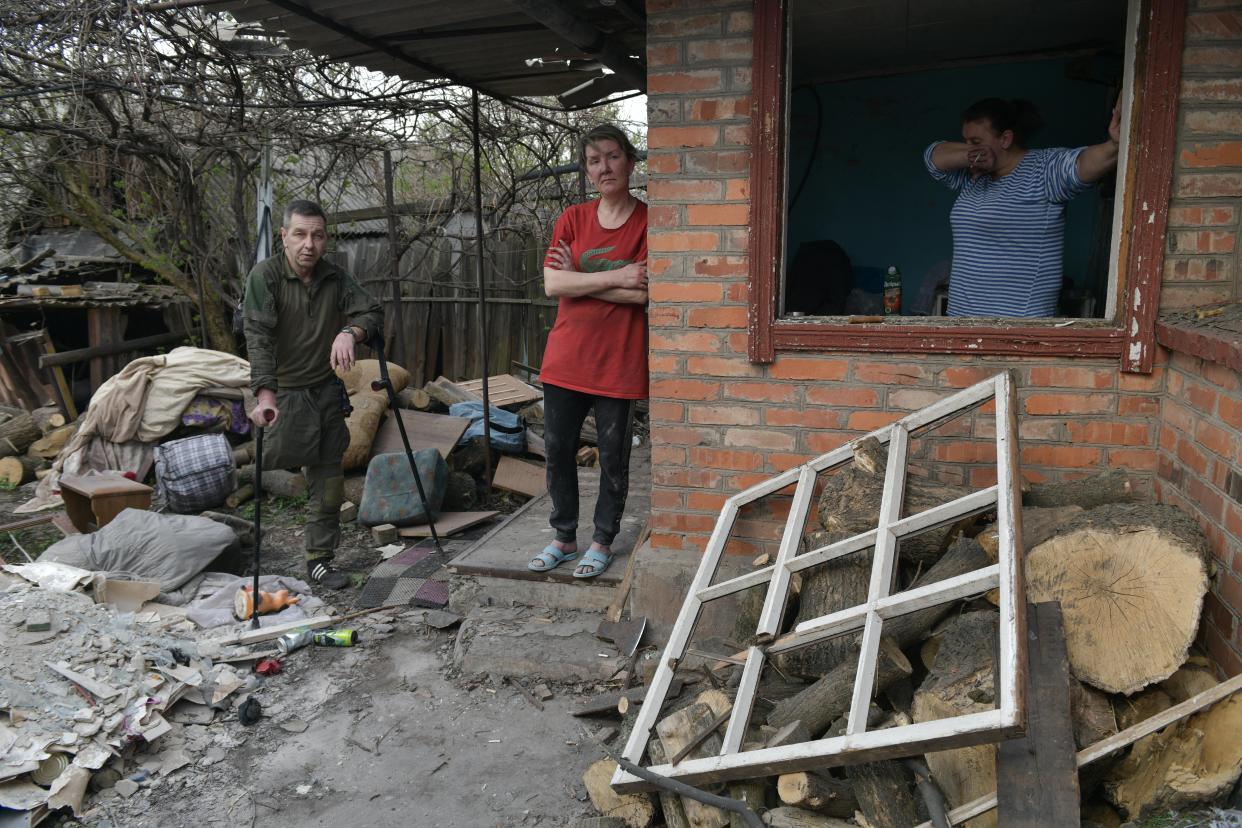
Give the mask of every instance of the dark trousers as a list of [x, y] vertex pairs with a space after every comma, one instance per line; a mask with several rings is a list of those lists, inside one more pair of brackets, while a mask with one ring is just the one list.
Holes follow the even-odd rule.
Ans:
[[545, 440], [547, 487], [553, 505], [549, 521], [560, 542], [575, 542], [579, 516], [579, 497], [576, 458], [581, 428], [588, 413], [593, 409], [596, 421], [601, 477], [600, 488], [595, 507], [593, 541], [608, 547], [618, 533], [628, 491], [628, 476], [635, 407], [635, 400], [596, 396], [544, 383]]

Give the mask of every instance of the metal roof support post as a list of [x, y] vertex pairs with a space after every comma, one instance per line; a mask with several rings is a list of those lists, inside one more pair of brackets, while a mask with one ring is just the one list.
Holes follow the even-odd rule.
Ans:
[[489, 349], [487, 327], [487, 310], [485, 276], [482, 205], [480, 124], [479, 90], [472, 88], [472, 127], [474, 174], [474, 204], [476, 231], [476, 252], [479, 300], [479, 339], [483, 366], [481, 381], [483, 412], [485, 467], [484, 483], [486, 491], [490, 491], [492, 471], [490, 434], [490, 412], [488, 378], [489, 372]]
[[[385, 210], [387, 218], [387, 228], [390, 264], [390, 278], [393, 294], [391, 298], [394, 325], [393, 330], [397, 361], [408, 369], [411, 362], [410, 353], [406, 345], [406, 335], [402, 300], [403, 294], [399, 265], [401, 254], [394, 193], [394, 175], [391, 150], [386, 149], [383, 154], [385, 187]], [[391, 345], [388, 350], [391, 355], [393, 350]], [[424, 381], [420, 376], [417, 381]]]

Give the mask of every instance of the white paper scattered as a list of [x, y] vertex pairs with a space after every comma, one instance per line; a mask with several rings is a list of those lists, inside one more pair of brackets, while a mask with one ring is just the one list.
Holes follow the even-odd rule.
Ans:
[[90, 583], [93, 577], [93, 572], [61, 563], [46, 561], [38, 561], [33, 563], [10, 565], [5, 565], [3, 569], [45, 589], [58, 592], [72, 592]]

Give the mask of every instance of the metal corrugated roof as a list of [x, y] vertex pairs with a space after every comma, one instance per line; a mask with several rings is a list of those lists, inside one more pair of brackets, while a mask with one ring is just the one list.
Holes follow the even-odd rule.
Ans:
[[[526, 65], [529, 59], [591, 59], [582, 48], [517, 7], [532, 4], [493, 0], [446, 2], [442, 0], [381, 0], [361, 3], [354, 0], [232, 0], [219, 6], [242, 22], [260, 24], [270, 33], [283, 35], [293, 48], [305, 49], [317, 55], [416, 81], [446, 79], [497, 96], [553, 96], [605, 73], [599, 68], [579, 72], [561, 65]], [[627, 0], [614, 0], [606, 6], [598, 0], [545, 0], [534, 4], [567, 14], [602, 35], [599, 44], [642, 59], [645, 51], [645, 24]]]

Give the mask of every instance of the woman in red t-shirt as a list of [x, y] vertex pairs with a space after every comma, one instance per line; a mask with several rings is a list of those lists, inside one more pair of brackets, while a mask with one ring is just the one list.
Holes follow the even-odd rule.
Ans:
[[588, 177], [600, 194], [600, 199], [570, 207], [558, 219], [544, 265], [546, 295], [559, 298], [557, 318], [548, 339], [540, 374], [544, 392], [547, 486], [552, 503], [550, 519], [556, 539], [530, 561], [529, 569], [544, 572], [578, 556], [577, 539], [579, 495], [575, 457], [581, 426], [593, 408], [597, 427], [601, 485], [595, 508], [593, 542], [574, 572], [574, 577], [587, 578], [601, 574], [611, 561], [611, 544], [617, 534], [628, 491], [628, 472], [635, 402], [648, 396], [647, 345], [646, 205], [629, 193], [629, 181], [638, 153], [620, 128], [606, 124], [594, 128], [580, 140], [580, 158]]

